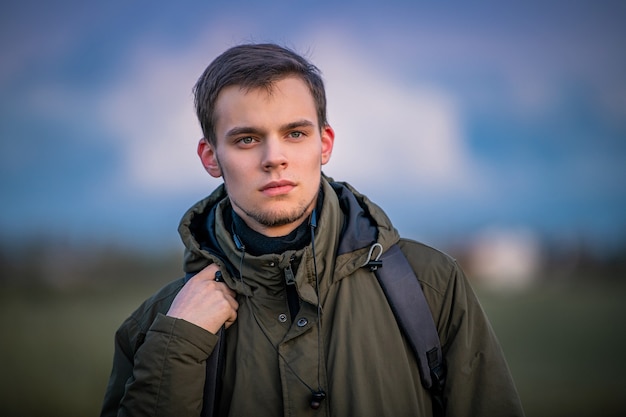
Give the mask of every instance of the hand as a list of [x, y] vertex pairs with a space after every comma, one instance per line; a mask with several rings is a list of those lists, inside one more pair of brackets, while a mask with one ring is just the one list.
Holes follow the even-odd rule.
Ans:
[[205, 268], [187, 282], [176, 296], [167, 314], [173, 317], [183, 319], [215, 334], [223, 326], [227, 328], [234, 323], [237, 317], [237, 310], [239, 306], [235, 298], [236, 294], [224, 282], [215, 282], [215, 275], [219, 268], [214, 263]]

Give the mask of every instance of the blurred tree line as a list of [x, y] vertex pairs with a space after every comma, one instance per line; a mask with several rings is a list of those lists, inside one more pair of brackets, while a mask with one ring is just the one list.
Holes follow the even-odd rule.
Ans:
[[0, 247], [0, 284], [17, 287], [26, 286], [40, 286], [58, 289], [104, 288], [112, 286], [167, 282], [183, 275], [182, 268], [182, 249], [150, 251], [114, 244], [100, 244], [78, 245], [66, 243], [62, 241], [48, 238], [33, 240], [27, 243], [12, 246], [5, 244]]
[[[72, 244], [60, 239], [42, 237], [19, 244], [0, 242], [0, 286], [25, 287], [41, 286], [55, 289], [102, 288], [121, 285], [163, 284], [183, 275], [183, 248], [150, 250], [113, 243]], [[538, 272], [540, 282], [565, 282], [592, 279], [596, 281], [626, 281], [626, 244], [608, 251], [600, 251], [582, 241], [566, 244], [542, 244], [541, 249], [541, 264]], [[472, 271], [471, 243], [447, 245], [443, 250], [458, 259], [470, 278], [480, 282], [480, 277]]]

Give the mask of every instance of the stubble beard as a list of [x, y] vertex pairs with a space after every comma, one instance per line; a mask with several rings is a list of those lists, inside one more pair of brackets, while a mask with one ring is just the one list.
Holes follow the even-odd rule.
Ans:
[[270, 228], [283, 226], [296, 223], [300, 223], [302, 219], [306, 217], [313, 202], [317, 200], [315, 195], [314, 198], [307, 204], [299, 204], [291, 210], [286, 209], [280, 210], [264, 210], [246, 209], [241, 206], [235, 201], [231, 200], [231, 204], [243, 212], [246, 216], [264, 227]]

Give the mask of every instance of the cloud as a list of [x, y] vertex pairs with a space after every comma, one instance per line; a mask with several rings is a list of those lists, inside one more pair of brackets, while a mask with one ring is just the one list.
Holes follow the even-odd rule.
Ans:
[[110, 130], [114, 139], [124, 154], [123, 165], [116, 180], [128, 186], [149, 192], [168, 193], [205, 184], [208, 177], [204, 172], [195, 153], [196, 142], [202, 135], [194, 115], [192, 87], [202, 68], [201, 60], [205, 56], [192, 49], [172, 50], [159, 49], [143, 37], [130, 51], [129, 67], [106, 91], [100, 101], [102, 124]]
[[410, 183], [421, 186], [450, 187], [475, 179], [476, 174], [471, 156], [465, 144], [461, 115], [452, 95], [432, 85], [421, 84], [413, 80], [402, 79], [383, 66], [374, 64], [352, 43], [338, 41], [336, 36], [319, 40], [317, 50], [320, 54], [314, 58], [325, 75], [329, 104], [329, 118], [337, 133], [335, 153], [329, 168], [340, 177], [354, 178], [359, 182], [367, 181], [376, 185], [399, 183]]

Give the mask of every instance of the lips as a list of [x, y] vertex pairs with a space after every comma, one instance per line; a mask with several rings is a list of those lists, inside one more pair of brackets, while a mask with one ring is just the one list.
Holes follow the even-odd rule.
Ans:
[[260, 190], [265, 194], [271, 196], [279, 195], [288, 193], [290, 191], [295, 187], [295, 183], [287, 180], [282, 180], [278, 181], [273, 181], [263, 186]]

